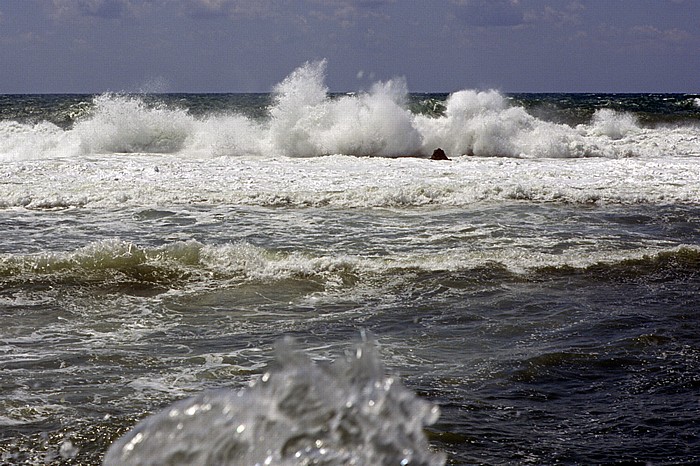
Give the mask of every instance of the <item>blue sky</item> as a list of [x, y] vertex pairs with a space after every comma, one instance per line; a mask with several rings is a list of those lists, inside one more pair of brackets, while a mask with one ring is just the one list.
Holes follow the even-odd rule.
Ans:
[[375, 81], [403, 75], [414, 92], [449, 92], [465, 88], [494, 89], [509, 92], [700, 92], [700, 0], [1, 0], [0, 5], [0, 93], [93, 92], [116, 91], [201, 92], [267, 92], [294, 69], [308, 60], [328, 59], [327, 84], [332, 91], [365, 90]]

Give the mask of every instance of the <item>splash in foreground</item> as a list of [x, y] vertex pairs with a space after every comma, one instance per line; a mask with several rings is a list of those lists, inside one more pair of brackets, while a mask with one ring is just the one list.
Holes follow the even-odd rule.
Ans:
[[194, 465], [217, 464], [286, 464], [362, 465], [369, 464], [444, 465], [445, 457], [430, 450], [422, 428], [435, 422], [440, 414], [438, 408], [418, 398], [395, 378], [387, 376], [371, 341], [361, 344], [344, 358], [332, 364], [316, 364], [295, 348], [291, 340], [283, 340], [277, 347], [276, 366], [245, 390], [237, 391], [223, 389], [204, 393], [177, 403], [143, 421], [110, 448], [104, 460], [104, 465], [187, 464]]

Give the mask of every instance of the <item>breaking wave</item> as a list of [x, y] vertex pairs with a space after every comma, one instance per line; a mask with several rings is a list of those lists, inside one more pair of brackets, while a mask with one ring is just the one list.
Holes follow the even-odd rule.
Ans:
[[8, 160], [80, 156], [98, 153], [134, 153], [179, 154], [185, 156], [273, 156], [310, 157], [336, 154], [386, 157], [429, 156], [436, 147], [442, 147], [450, 157], [465, 155], [541, 158], [620, 157], [647, 155], [699, 155], [700, 141], [693, 126], [643, 128], [632, 113], [600, 108], [587, 123], [572, 126], [538, 118], [497, 91], [462, 90], [424, 111], [411, 112], [406, 81], [400, 78], [374, 84], [368, 92], [338, 96], [329, 94], [325, 81], [326, 61], [306, 63], [274, 87], [270, 104], [263, 116], [255, 117], [235, 112], [193, 113], [186, 109], [134, 95], [104, 94], [93, 99], [90, 111], [82, 111], [72, 126], [65, 128], [46, 121], [34, 123], [5, 120], [0, 123], [0, 158]]
[[147, 106], [140, 98], [108, 94], [94, 98], [94, 109], [92, 117], [78, 122], [73, 129], [80, 141], [80, 147], [84, 153], [130, 153], [137, 152], [160, 153], [175, 153], [185, 148], [185, 143], [194, 133], [195, 120], [184, 110], [168, 108], [164, 106]]
[[311, 362], [290, 340], [284, 340], [277, 345], [275, 366], [247, 389], [236, 391], [224, 389], [204, 393], [177, 403], [143, 421], [111, 446], [104, 459], [104, 465], [191, 464], [321, 464], [332, 465], [363, 464], [440, 465], [445, 463], [444, 455], [430, 450], [423, 427], [434, 423], [440, 414], [438, 408], [419, 398], [396, 378], [387, 375], [372, 343], [367, 341], [331, 365]]
[[304, 252], [282, 252], [253, 245], [246, 242], [206, 245], [194, 240], [173, 243], [158, 247], [143, 247], [130, 242], [111, 239], [89, 244], [74, 251], [36, 254], [5, 254], [0, 256], [0, 284], [11, 286], [21, 283], [73, 284], [91, 286], [107, 286], [124, 284], [163, 290], [188, 284], [202, 285], [250, 282], [270, 282], [286, 280], [308, 280], [317, 289], [333, 290], [360, 282], [381, 283], [385, 277], [401, 274], [448, 272], [467, 273], [488, 268], [507, 274], [535, 277], [542, 273], [560, 275], [581, 274], [633, 276], [700, 273], [700, 250], [691, 246], [683, 246], [651, 252], [645, 249], [622, 252], [584, 250], [564, 255], [548, 253], [526, 248], [498, 251], [473, 251], [468, 248], [429, 253], [420, 252], [381, 256], [354, 254], [316, 254]]

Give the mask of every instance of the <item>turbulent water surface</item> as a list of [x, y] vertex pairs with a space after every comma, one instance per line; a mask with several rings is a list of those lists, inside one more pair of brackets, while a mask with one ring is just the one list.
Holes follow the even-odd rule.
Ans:
[[[700, 101], [699, 95], [506, 94], [467, 90], [449, 94], [411, 94], [402, 80], [378, 83], [368, 91], [331, 95], [323, 84], [324, 62], [299, 67], [269, 94], [196, 95], [0, 96], [0, 464], [148, 464], [153, 461], [195, 464], [446, 464], [558, 463], [693, 464], [700, 455]], [[448, 162], [427, 159], [437, 146], [446, 151]]]

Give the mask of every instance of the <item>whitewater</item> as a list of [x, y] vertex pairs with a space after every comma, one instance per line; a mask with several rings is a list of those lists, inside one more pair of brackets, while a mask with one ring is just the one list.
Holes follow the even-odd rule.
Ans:
[[[606, 108], [596, 109], [587, 123], [569, 125], [537, 118], [496, 91], [458, 91], [442, 101], [424, 99], [423, 108], [439, 108], [439, 114], [413, 113], [408, 107], [409, 94], [403, 79], [376, 84], [366, 93], [330, 96], [324, 84], [324, 61], [301, 67], [275, 88], [271, 104], [262, 118], [221, 112], [196, 115], [184, 108], [146, 101], [143, 97], [108, 94], [95, 97], [90, 105], [82, 101], [62, 111], [75, 120], [68, 128], [49, 121], [25, 122], [10, 119], [0, 122], [0, 159], [4, 165], [0, 206], [38, 208], [92, 206], [102, 208], [198, 202], [230, 203], [263, 206], [285, 205], [298, 206], [383, 207], [433, 204], [459, 206], [481, 201], [517, 199], [582, 203], [697, 203], [700, 145], [697, 123], [642, 126], [635, 115]], [[454, 160], [447, 164], [427, 164], [422, 160], [405, 160], [407, 156], [426, 158], [439, 146]]]
[[[700, 110], [698, 94], [509, 94], [493, 90], [462, 90], [451, 93], [415, 94], [401, 77], [348, 93], [331, 93], [325, 82], [326, 61], [303, 64], [266, 94], [133, 94], [0, 96], [0, 438], [0, 464], [536, 464], [571, 463], [692, 464], [700, 454], [700, 338]], [[436, 148], [442, 148], [450, 160], [430, 160]]]

